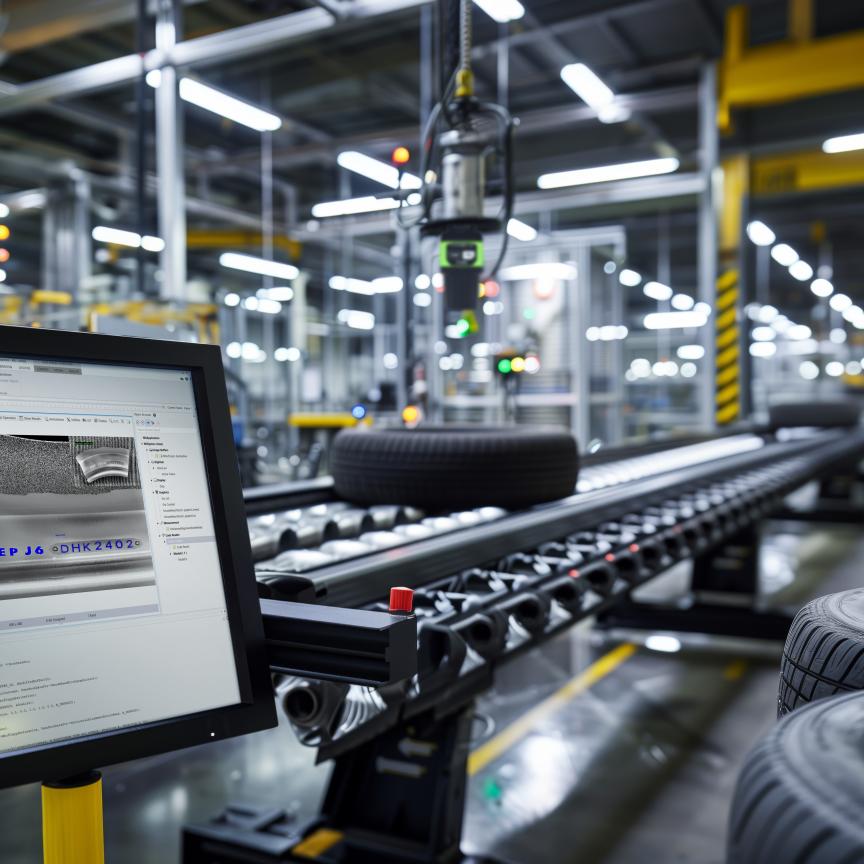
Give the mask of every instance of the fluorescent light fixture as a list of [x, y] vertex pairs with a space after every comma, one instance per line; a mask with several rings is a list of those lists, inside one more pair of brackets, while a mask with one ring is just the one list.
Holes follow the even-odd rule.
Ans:
[[359, 310], [343, 309], [337, 313], [337, 320], [351, 328], [362, 330], [373, 330], [375, 323], [375, 316], [371, 313]]
[[223, 300], [224, 304], [229, 307], [235, 307], [239, 305], [241, 301], [240, 295], [232, 292], [227, 294], [226, 294]]
[[604, 123], [615, 123], [627, 120], [631, 115], [631, 111], [626, 107], [615, 104], [615, 94], [589, 67], [582, 63], [577, 63], [564, 66], [560, 74], [563, 82], [597, 113], [598, 119]]
[[698, 301], [693, 308], [693, 311], [703, 315], [707, 318], [711, 316], [713, 309], [710, 303], [703, 301]]
[[[668, 286], [662, 283], [655, 281], [650, 281], [643, 286], [643, 293], [650, 298], [659, 301], [665, 301], [670, 299], [673, 294], [673, 290]], [[631, 273], [634, 271], [623, 271], [618, 280], [627, 285], [623, 280], [624, 273]], [[638, 284], [638, 280], [637, 282], [633, 284]]]
[[658, 377], [673, 377], [677, 375], [679, 371], [679, 365], [674, 361], [658, 361], [652, 365], [652, 373]]
[[599, 338], [603, 341], [613, 341], [625, 339], [629, 333], [628, 328], [624, 325], [604, 325], [599, 328]]
[[282, 310], [282, 304], [278, 301], [266, 298], [259, 298], [258, 301], [257, 311], [266, 314], [279, 314]]
[[799, 367], [799, 375], [806, 380], [815, 380], [819, 375], [819, 367], [813, 361], [807, 360], [801, 363]]
[[422, 187], [422, 182], [419, 177], [409, 173], [400, 173], [399, 169], [392, 165], [357, 151], [343, 151], [337, 155], [337, 164], [341, 167], [377, 182], [392, 189], [418, 189]]
[[38, 190], [27, 193], [19, 193], [16, 197], [14, 202], [16, 210], [40, 209], [45, 207], [46, 201], [46, 196], [44, 192]]
[[841, 326], [837, 328], [834, 328], [830, 331], [829, 336], [830, 341], [835, 344], [844, 344], [847, 340], [847, 335], [845, 331]]
[[778, 317], [779, 313], [778, 309], [772, 305], [766, 304], [759, 309], [758, 316], [758, 320], [763, 323], [770, 323]]
[[861, 317], [863, 313], [861, 307], [853, 305], [843, 311], [842, 316], [847, 322], [852, 323]]
[[851, 298], [844, 294], [840, 293], [832, 296], [829, 302], [830, 307], [834, 310], [840, 312], [844, 311], [854, 304]]
[[396, 208], [400, 206], [400, 202], [396, 199], [388, 197], [384, 198], [377, 198], [373, 196], [365, 196], [363, 197], [318, 203], [312, 207], [312, 215], [316, 218], [326, 218], [382, 211]]
[[[634, 287], [640, 284], [642, 277], [637, 271], [624, 268], [619, 274], [619, 283], [627, 287]], [[662, 284], [660, 283], [652, 283], [655, 284]]]
[[295, 266], [244, 254], [227, 252], [220, 255], [219, 262], [223, 267], [276, 278], [292, 280], [299, 275], [299, 270]]
[[560, 75], [565, 84], [572, 90], [586, 103], [597, 112], [610, 104], [616, 99], [613, 91], [586, 65], [582, 63], [575, 63], [564, 66], [561, 70]]
[[235, 341], [228, 344], [225, 350], [228, 357], [234, 359], [240, 359], [242, 351], [242, 345], [238, 342]]
[[864, 133], [857, 133], [843, 136], [832, 137], [823, 142], [822, 148], [824, 152], [830, 154], [850, 151], [864, 149]]
[[2, 269], [0, 269], [0, 283], [1, 283], [5, 282], [7, 278], [7, 274], [6, 270]]
[[782, 266], [789, 267], [799, 260], [799, 255], [792, 247], [784, 243], [780, 243], [771, 248], [771, 256], [776, 262]]
[[852, 376], [856, 376], [861, 374], [864, 368], [860, 362], [856, 360], [852, 360], [847, 362], [845, 369], [846, 374]]
[[755, 245], [762, 246], [769, 246], [774, 243], [776, 236], [774, 232], [764, 223], [758, 220], [753, 220], [746, 227], [746, 231], [749, 238]]
[[133, 248], [143, 248], [147, 251], [160, 252], [164, 249], [164, 241], [160, 238], [148, 235], [143, 237], [134, 232], [103, 226], [97, 226], [92, 230], [91, 235], [94, 240], [105, 243]]
[[832, 283], [828, 280], [823, 278], [817, 278], [811, 283], [810, 290], [815, 296], [823, 298], [831, 296], [834, 290]]
[[10, 211], [9, 207], [6, 204], [0, 203], [0, 218], [5, 218], [9, 215]]
[[769, 341], [773, 341], [776, 337], [776, 332], [774, 328], [765, 325], [761, 325], [754, 328], [752, 332], [752, 338], [756, 341], [760, 342]]
[[134, 232], [102, 226], [97, 226], [92, 230], [91, 235], [93, 239], [102, 242], [134, 248], [139, 248], [141, 241], [140, 235]]
[[242, 304], [244, 308], [250, 311], [257, 311], [259, 302], [257, 296], [250, 296], [245, 299]]
[[350, 277], [336, 275], [330, 278], [328, 284], [333, 290], [344, 291], [351, 293], [369, 296], [375, 293], [374, 289], [371, 282]]
[[390, 276], [388, 277], [380, 277], [373, 280], [371, 284], [375, 293], [383, 294], [388, 293], [399, 293], [403, 288], [403, 280], [397, 276]]
[[551, 279], [568, 280], [576, 278], [577, 272], [575, 265], [564, 262], [535, 262], [537, 263], [511, 266], [501, 271], [500, 278], [505, 281], [516, 281], [540, 279]]
[[426, 293], [420, 293], [414, 295], [413, 299], [414, 305], [415, 305], [421, 308], [425, 308], [430, 306], [432, 302], [432, 298], [430, 294]]
[[184, 77], [179, 81], [179, 96], [185, 101], [259, 132], [278, 130], [283, 123], [278, 116], [193, 79]]
[[813, 269], [806, 261], [799, 259], [788, 268], [790, 274], [796, 279], [800, 281], [809, 281], [813, 276]]
[[255, 293], [259, 298], [268, 299], [280, 302], [290, 302], [294, 296], [294, 290], [289, 286], [274, 286], [273, 288], [265, 289], [260, 289]]
[[757, 342], [751, 344], [749, 347], [749, 352], [751, 356], [765, 358], [773, 356], [777, 350], [776, 345], [772, 342]]
[[521, 3], [516, 0], [474, 0], [475, 4], [492, 19], [500, 23], [505, 23], [522, 18], [525, 14], [525, 10]]
[[507, 224], [507, 233], [515, 239], [525, 242], [530, 242], [537, 238], [538, 232], [531, 226], [515, 218], [510, 218]]
[[[145, 83], [152, 88], [156, 89], [161, 86], [162, 78], [162, 74], [161, 69], [153, 69], [147, 72], [145, 76]], [[238, 343], [230, 343], [233, 344], [240, 344]]]
[[672, 173], [679, 168], [679, 160], [673, 157], [662, 158], [578, 169], [541, 175], [536, 183], [540, 189], [549, 189], [650, 176]]
[[666, 653], [675, 653], [681, 650], [681, 643], [679, 639], [673, 636], [667, 635], [652, 635], [647, 638], [644, 646], [650, 650]]
[[675, 294], [671, 300], [671, 306], [678, 311], [687, 311], [693, 308], [695, 304], [695, 300], [687, 294]]
[[675, 311], [677, 312], [651, 313], [644, 317], [643, 324], [646, 329], [653, 330], [688, 328], [697, 328], [703, 326], [707, 323], [707, 317], [702, 313], [694, 311]]
[[837, 377], [842, 376], [845, 370], [844, 364], [839, 361], [832, 361], [827, 363], [825, 368], [826, 374], [832, 377]]
[[279, 347], [274, 352], [274, 359], [279, 362], [295, 362], [300, 359], [301, 353], [299, 349], [293, 346], [291, 347]]
[[417, 290], [424, 291], [430, 289], [432, 280], [429, 275], [422, 273], [414, 279], [414, 285]]
[[678, 348], [676, 353], [679, 358], [685, 360], [697, 360], [702, 358], [705, 354], [705, 350], [703, 346], [696, 344], [689, 345], [683, 345]]

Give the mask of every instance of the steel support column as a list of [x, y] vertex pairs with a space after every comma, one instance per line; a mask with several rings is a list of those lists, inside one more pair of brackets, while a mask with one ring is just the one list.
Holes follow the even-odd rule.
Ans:
[[[698, 253], [698, 300], [715, 306], [717, 268], [717, 218], [714, 200], [712, 179], [718, 162], [718, 132], [716, 124], [717, 106], [717, 82], [716, 67], [714, 63], [706, 63], [702, 68], [700, 79], [699, 114], [699, 134], [700, 172], [702, 183], [699, 200]], [[700, 329], [700, 343], [704, 349], [703, 372], [701, 379], [699, 404], [700, 426], [707, 431], [715, 427], [715, 341], [713, 337], [714, 326], [712, 322]]]
[[[186, 299], [186, 225], [183, 117], [179, 97], [177, 72], [173, 66], [163, 66], [160, 85], [156, 91], [156, 146], [158, 181], [157, 199], [159, 232], [165, 244], [160, 257], [163, 280], [161, 284], [161, 296], [165, 299], [180, 301]], [[159, 0], [156, 25], [156, 49], [169, 54], [176, 44], [180, 19], [180, 6], [178, 0]]]

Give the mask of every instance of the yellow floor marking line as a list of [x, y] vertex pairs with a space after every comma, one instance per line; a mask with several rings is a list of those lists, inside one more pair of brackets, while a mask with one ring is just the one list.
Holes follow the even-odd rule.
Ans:
[[527, 735], [544, 720], [559, 710], [569, 701], [586, 691], [617, 668], [636, 653], [637, 646], [630, 643], [624, 643], [603, 656], [538, 705], [506, 727], [498, 734], [472, 752], [468, 759], [468, 773], [471, 777], [480, 771]]

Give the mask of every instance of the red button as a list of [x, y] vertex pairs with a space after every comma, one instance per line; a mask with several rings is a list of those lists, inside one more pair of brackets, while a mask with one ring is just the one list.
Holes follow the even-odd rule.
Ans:
[[395, 613], [410, 613], [413, 609], [413, 597], [414, 593], [412, 589], [404, 587], [393, 587], [390, 591], [390, 612]]

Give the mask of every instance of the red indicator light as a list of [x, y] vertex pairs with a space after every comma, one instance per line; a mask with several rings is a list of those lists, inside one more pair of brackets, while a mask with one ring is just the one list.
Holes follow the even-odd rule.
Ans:
[[628, 548], [631, 553], [635, 553], [639, 552], [640, 546], [636, 543], [632, 543]]
[[611, 563], [615, 561], [616, 559], [615, 555], [614, 554], [610, 552], [611, 553], [607, 553], [604, 557], [606, 561]]
[[572, 578], [579, 578], [580, 576], [580, 572], [579, 570], [574, 568], [574, 569], [569, 570], [569, 571], [568, 575]]

